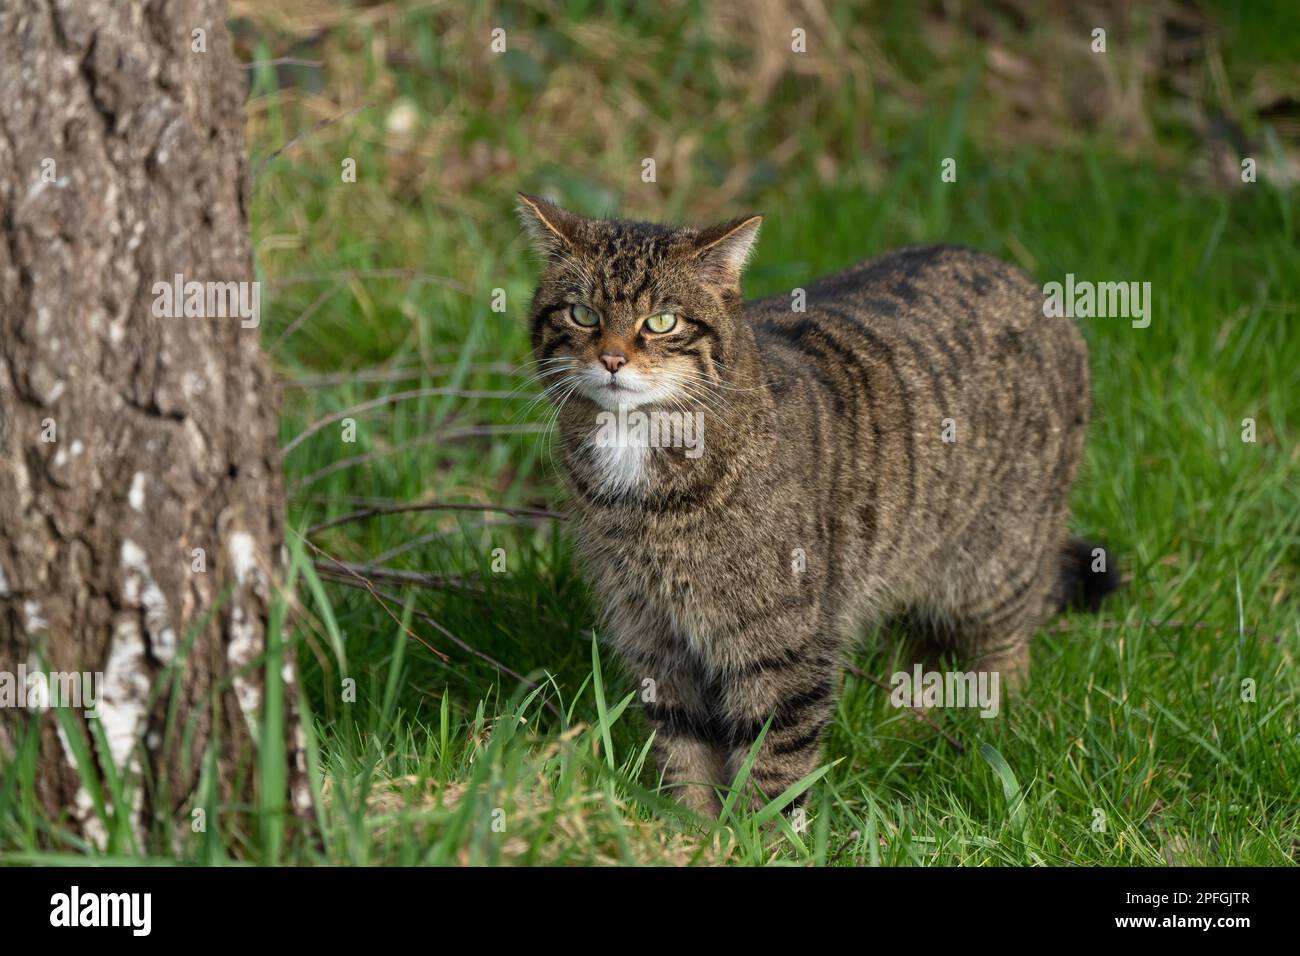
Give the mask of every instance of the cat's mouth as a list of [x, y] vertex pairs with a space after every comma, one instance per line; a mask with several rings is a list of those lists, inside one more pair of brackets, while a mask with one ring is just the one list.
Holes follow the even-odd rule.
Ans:
[[581, 372], [583, 394], [597, 404], [611, 410], [634, 407], [667, 397], [659, 393], [664, 391], [635, 369], [625, 368], [613, 374], [601, 369], [590, 368]]

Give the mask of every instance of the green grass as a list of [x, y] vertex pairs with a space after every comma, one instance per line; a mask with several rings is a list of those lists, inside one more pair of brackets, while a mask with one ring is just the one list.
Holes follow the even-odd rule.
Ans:
[[[503, 14], [516, 56], [493, 64], [483, 50], [494, 16], [466, 22], [428, 10], [337, 27], [318, 55], [352, 104], [382, 102], [311, 136], [257, 177], [251, 210], [260, 272], [273, 291], [262, 337], [285, 384], [282, 436], [287, 445], [313, 423], [383, 396], [412, 395], [355, 413], [355, 443], [333, 419], [285, 454], [296, 587], [275, 618], [300, 656], [320, 792], [316, 816], [302, 823], [263, 806], [257, 829], [214, 828], [175, 854], [182, 860], [373, 864], [810, 863], [830, 865], [1289, 864], [1300, 858], [1300, 627], [1295, 583], [1300, 557], [1300, 261], [1294, 193], [1267, 179], [1230, 191], [1197, 176], [1186, 136], [1162, 134], [1138, 152], [1118, 138], [1072, 130], [1065, 145], [1002, 140], [980, 54], [933, 54], [911, 19], [892, 13], [878, 34], [843, 23], [846, 50], [870, 42], [882, 59], [829, 72], [781, 74], [762, 102], [744, 99], [745, 42], [700, 28], [696, 3], [663, 18], [633, 11], [581, 23], [588, 4], [537, 3]], [[512, 213], [512, 191], [552, 189], [579, 211], [691, 220], [760, 211], [768, 217], [745, 287], [750, 296], [786, 291], [817, 275], [907, 242], [960, 242], [1009, 259], [1039, 278], [1151, 281], [1155, 304], [1149, 329], [1118, 318], [1081, 321], [1092, 352], [1096, 410], [1086, 465], [1074, 495], [1076, 530], [1109, 543], [1132, 582], [1098, 617], [1068, 618], [1036, 638], [1031, 685], [994, 720], [963, 710], [931, 714], [960, 749], [867, 681], [848, 675], [799, 834], [779, 814], [733, 800], [721, 822], [696, 821], [660, 793], [634, 686], [590, 638], [595, 614], [562, 521], [495, 513], [433, 511], [374, 517], [308, 535], [329, 558], [366, 564], [382, 554], [388, 567], [455, 577], [433, 588], [378, 581], [388, 608], [300, 543], [308, 528], [373, 503], [444, 502], [562, 508], [541, 409], [518, 367], [529, 358], [523, 320], [537, 268]], [[0, 785], [2, 858], [56, 861], [77, 850], [33, 810], [31, 765]], [[251, 154], [260, 158], [331, 111], [262, 68], [254, 74]], [[1246, 82], [1256, 35], [1275, 61], [1287, 59], [1276, 20], [1233, 16], [1225, 26], [1228, 76]], [[866, 635], [855, 665], [883, 679], [896, 668], [890, 648]], [[662, 159], [658, 184], [640, 183], [640, 156], [671, 156], [677, 136], [698, 138], [679, 165]], [[387, 129], [395, 96], [412, 104], [416, 131], [407, 140]], [[373, 61], [380, 37], [407, 57], [404, 70]], [[263, 782], [282, 779], [284, 754], [262, 752]], [[939, 160], [958, 158], [958, 183], [940, 183]], [[476, 142], [513, 158], [496, 166], [473, 151]], [[339, 182], [342, 157], [357, 159], [358, 182]], [[1242, 419], [1255, 419], [1258, 441], [1242, 442]], [[521, 682], [451, 638], [527, 677]], [[249, 55], [267, 58], [283, 50], [269, 41]], [[584, 109], [581, 90], [595, 88], [601, 100]], [[505, 311], [492, 311], [494, 289], [505, 290]]]

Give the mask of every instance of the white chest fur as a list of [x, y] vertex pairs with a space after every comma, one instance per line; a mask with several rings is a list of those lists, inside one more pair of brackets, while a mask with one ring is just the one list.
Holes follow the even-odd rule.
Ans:
[[648, 483], [649, 457], [653, 450], [643, 442], [605, 442], [593, 441], [588, 450], [596, 481], [602, 490], [615, 494], [624, 494], [644, 491]]

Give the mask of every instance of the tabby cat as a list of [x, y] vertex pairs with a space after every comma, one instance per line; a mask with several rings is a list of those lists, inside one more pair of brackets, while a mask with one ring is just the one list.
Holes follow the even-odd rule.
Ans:
[[[909, 248], [855, 265], [787, 296], [744, 302], [739, 281], [762, 221], [754, 216], [705, 230], [576, 216], [542, 199], [520, 195], [520, 215], [546, 262], [530, 311], [531, 345], [557, 411], [555, 448], [572, 495], [578, 548], [603, 613], [603, 631], [647, 699], [660, 770], [690, 808], [710, 814], [767, 721], [772, 720], [750, 778], [770, 798], [815, 769], [849, 641], [870, 623], [905, 622], [921, 661], [955, 654], [973, 669], [999, 672], [1005, 689], [1027, 674], [1030, 636], [1050, 612], [1070, 604], [1094, 605], [1116, 582], [1112, 568], [1093, 575], [1092, 546], [1066, 538], [1067, 505], [1091, 409], [1086, 343], [1069, 319], [1044, 317], [1042, 291], [1023, 272], [987, 256], [950, 245]], [[700, 451], [599, 439], [611, 416], [640, 411], [702, 415]]]

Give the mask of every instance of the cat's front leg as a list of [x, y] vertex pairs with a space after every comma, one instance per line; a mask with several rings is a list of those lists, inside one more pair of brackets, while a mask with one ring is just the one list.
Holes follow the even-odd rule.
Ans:
[[672, 651], [670, 642], [662, 641], [654, 648], [624, 644], [621, 650], [626, 669], [638, 685], [644, 713], [655, 735], [653, 748], [657, 764], [663, 776], [665, 791], [695, 813], [716, 818], [722, 807], [715, 788], [725, 783], [724, 775], [728, 753], [726, 728], [717, 721], [705, 693], [688, 662], [679, 659]]
[[[731, 717], [733, 744], [727, 764], [728, 777], [733, 779], [747, 757], [765, 722], [771, 717], [771, 724], [749, 774], [749, 787], [758, 789], [765, 801], [772, 799], [817, 768], [823, 734], [833, 715], [834, 701], [839, 681], [838, 662], [817, 656], [810, 660], [795, 654], [777, 656], [769, 667], [756, 667], [743, 677], [732, 681], [727, 689], [726, 700]], [[806, 791], [793, 805], [802, 804]]]
[[685, 807], [695, 813], [708, 818], [716, 818], [721, 811], [721, 803], [715, 786], [722, 779], [725, 756], [724, 752], [711, 743], [694, 739], [690, 736], [671, 732], [665, 724], [655, 723], [655, 747], [656, 759], [664, 775], [665, 789]]
[[715, 787], [723, 783], [727, 751], [714, 739], [715, 731], [702, 703], [680, 695], [669, 694], [665, 701], [645, 705], [645, 712], [655, 734], [654, 749], [657, 763], [664, 777], [665, 789], [689, 809], [704, 816], [717, 817], [722, 807]]

